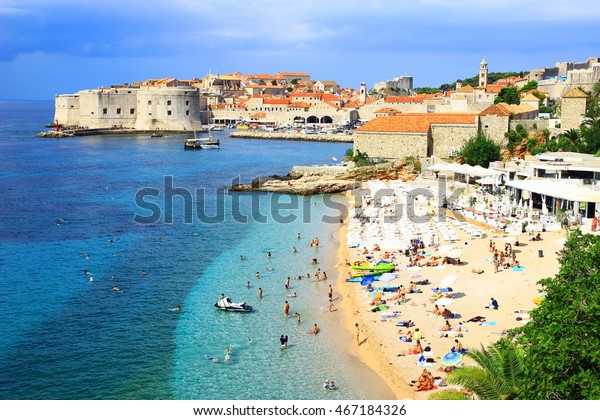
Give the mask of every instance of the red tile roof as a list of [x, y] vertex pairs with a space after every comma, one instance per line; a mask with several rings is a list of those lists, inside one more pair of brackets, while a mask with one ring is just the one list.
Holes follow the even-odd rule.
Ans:
[[356, 130], [362, 132], [386, 132], [425, 133], [429, 131], [431, 124], [475, 124], [476, 120], [477, 114], [461, 113], [426, 113], [422, 114], [403, 114], [392, 116], [380, 116], [368, 122]]
[[416, 95], [418, 96], [389, 96], [385, 98], [385, 102], [388, 103], [406, 103], [423, 102], [424, 98], [422, 96]]
[[304, 102], [293, 102], [288, 105], [289, 108], [310, 108], [310, 105]]
[[288, 98], [272, 98], [263, 101], [263, 104], [267, 105], [268, 104], [275, 104], [286, 105], [290, 103], [290, 99]]

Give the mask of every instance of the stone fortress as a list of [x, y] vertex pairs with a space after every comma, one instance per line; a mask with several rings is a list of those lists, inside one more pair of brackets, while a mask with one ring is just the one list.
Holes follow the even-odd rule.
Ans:
[[[477, 86], [463, 86], [459, 80], [455, 90], [433, 94], [412, 94], [408, 96], [369, 97], [366, 84], [362, 82], [360, 89], [342, 88], [333, 81], [322, 80], [312, 81], [310, 75], [305, 73], [249, 74], [234, 73], [225, 75], [208, 74], [202, 79], [181, 80], [166, 78], [80, 91], [74, 94], [57, 95], [55, 99], [55, 123], [63, 127], [76, 127], [149, 131], [193, 131], [209, 124], [245, 123], [253, 127], [283, 124], [298, 127], [309, 125], [324, 127], [342, 125], [351, 121], [366, 123], [354, 133], [355, 147], [373, 157], [398, 158], [454, 155], [464, 142], [479, 131], [483, 131], [496, 141], [505, 142], [504, 133], [520, 123], [529, 128], [535, 123], [539, 129], [551, 128], [549, 120], [538, 117], [538, 98], [530, 94], [522, 97], [520, 105], [493, 104], [502, 87], [524, 85], [530, 80], [537, 80], [540, 92], [547, 92], [547, 97], [562, 102], [562, 129], [578, 127], [585, 109], [586, 95], [572, 89], [578, 86], [589, 90], [600, 77], [599, 58], [591, 58], [583, 63], [559, 63], [554, 67], [533, 70], [526, 78], [512, 77], [497, 81], [493, 84], [488, 83], [488, 63], [484, 58], [479, 65], [479, 82]], [[403, 76], [382, 83], [387, 87], [412, 90], [412, 76]]]
[[[587, 95], [578, 88], [589, 90], [600, 78], [598, 59], [592, 58], [583, 63], [557, 63], [557, 67], [534, 71], [528, 77], [520, 78], [512, 77], [500, 80], [493, 84], [488, 84], [488, 62], [484, 59], [480, 62], [479, 83], [476, 87], [457, 85], [456, 90], [437, 94], [388, 97], [366, 104], [358, 110], [360, 117], [370, 121], [356, 130], [354, 138], [354, 148], [367, 153], [370, 157], [390, 159], [402, 159], [410, 156], [421, 158], [433, 156], [444, 157], [454, 156], [466, 141], [481, 132], [502, 145], [508, 141], [503, 135], [520, 124], [531, 130], [534, 125], [539, 129], [554, 129], [556, 121], [538, 118], [539, 99], [531, 94], [526, 94], [521, 98], [520, 105], [510, 105], [505, 103], [493, 104], [502, 87], [514, 86], [521, 87], [531, 80], [538, 80], [538, 91], [561, 104], [561, 131], [579, 127], [585, 115]], [[566, 76], [557, 80], [555, 75], [562, 70]], [[551, 87], [548, 93], [545, 87]]]

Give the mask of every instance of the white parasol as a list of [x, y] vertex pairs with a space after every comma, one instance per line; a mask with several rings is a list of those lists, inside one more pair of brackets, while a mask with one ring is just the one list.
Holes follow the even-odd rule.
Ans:
[[447, 257], [454, 259], [457, 259], [461, 257], [463, 253], [463, 250], [459, 248], [454, 248], [447, 253]]
[[396, 274], [392, 273], [384, 273], [380, 276], [379, 281], [385, 282], [389, 282], [397, 278]]
[[453, 299], [449, 298], [441, 298], [437, 300], [436, 299], [435, 304], [438, 305], [447, 306], [451, 305], [454, 301]]
[[455, 283], [457, 279], [458, 278], [454, 275], [448, 275], [441, 280], [440, 285], [441, 288], [445, 288], [449, 287]]
[[504, 243], [508, 243], [506, 244], [512, 243], [516, 243], [517, 239], [514, 237], [505, 237], [507, 238], [503, 238]]

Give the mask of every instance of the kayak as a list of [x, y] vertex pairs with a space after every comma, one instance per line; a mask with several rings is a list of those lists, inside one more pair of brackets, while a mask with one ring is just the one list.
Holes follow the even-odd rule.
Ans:
[[357, 270], [370, 270], [375, 271], [388, 272], [394, 270], [395, 267], [394, 264], [388, 263], [383, 263], [381, 262], [375, 265], [371, 265], [370, 263], [363, 263], [358, 265], [354, 265], [353, 264], [352, 269]]

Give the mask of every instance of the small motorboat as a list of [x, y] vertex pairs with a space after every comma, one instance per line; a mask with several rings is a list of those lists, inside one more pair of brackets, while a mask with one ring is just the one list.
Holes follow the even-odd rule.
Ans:
[[154, 138], [160, 138], [164, 137], [164, 135], [160, 133], [154, 133], [149, 137]]
[[244, 302], [233, 303], [229, 297], [225, 297], [213, 305], [217, 308], [224, 311], [239, 312], [252, 312], [252, 307], [248, 305]]

